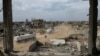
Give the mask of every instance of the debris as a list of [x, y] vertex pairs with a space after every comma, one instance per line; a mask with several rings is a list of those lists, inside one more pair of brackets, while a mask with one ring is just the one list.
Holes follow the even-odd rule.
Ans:
[[65, 44], [65, 40], [63, 39], [50, 39], [49, 42], [51, 45], [57, 45], [55, 46], [60, 45], [64, 45]]
[[16, 42], [29, 39], [34, 38], [35, 40], [35, 35], [33, 34], [27, 34], [23, 35], [17, 36], [14, 37], [14, 41], [18, 41]]
[[50, 28], [46, 30], [46, 34], [47, 32], [48, 34], [52, 32], [53, 30]]
[[78, 50], [76, 51], [81, 51], [81, 45], [79, 41], [70, 41], [66, 43], [70, 46], [71, 46], [72, 50], [73, 51]]
[[3, 52], [0, 50], [0, 56], [5, 56]]
[[37, 41], [30, 46], [28, 51], [30, 52], [34, 52], [34, 51], [38, 50], [39, 47], [43, 45], [43, 44], [38, 41]]
[[[49, 55], [47, 56], [54, 56], [55, 53], [57, 56], [61, 55], [61, 56], [65, 54], [66, 55], [64, 56], [68, 56], [66, 54], [70, 54], [69, 56], [79, 56], [80, 54], [84, 55], [84, 53], [88, 53], [86, 52], [88, 48], [88, 43], [86, 42], [83, 43], [84, 39], [82, 38], [88, 37], [88, 27], [84, 28], [83, 29], [83, 25], [81, 26], [78, 25], [80, 23], [76, 23], [78, 24], [76, 25], [68, 25], [67, 22], [65, 26], [65, 24], [58, 23], [60, 24], [56, 23], [55, 24], [54, 26], [52, 20], [49, 24], [49, 22], [40, 21], [42, 20], [35, 22], [36, 21], [32, 21], [32, 23], [31, 23], [26, 20], [28, 22], [24, 23], [26, 22], [18, 22], [14, 23], [13, 27], [14, 35], [15, 36], [14, 39], [14, 43], [15, 47], [17, 45], [19, 46], [15, 48], [15, 50], [24, 51], [30, 52], [25, 54], [22, 56], [26, 56], [30, 55], [31, 56], [31, 54], [34, 55], [32, 54], [37, 53], [35, 56], [39, 56], [41, 54], [38, 54], [38, 52], [42, 52], [44, 53], [43, 56], [44, 56], [45, 53]], [[17, 43], [15, 42], [20, 42], [18, 41], [24, 41], [24, 43]], [[98, 36], [100, 35], [98, 30]], [[35, 39], [31, 41], [30, 39]], [[30, 41], [28, 42], [28, 44], [26, 40]], [[43, 43], [45, 43], [43, 46], [42, 42]], [[99, 43], [100, 42], [96, 43], [99, 44]], [[3, 48], [2, 46], [1, 50]], [[29, 49], [26, 48], [30, 47], [29, 48]], [[74, 24], [73, 21], [72, 23]], [[76, 29], [81, 29], [79, 30]], [[2, 33], [1, 31], [0, 34]], [[41, 41], [41, 44], [40, 42], [38, 42]], [[87, 49], [85, 50], [82, 49]], [[88, 26], [87, 24], [86, 26]], [[34, 33], [35, 31], [35, 35]], [[38, 41], [36, 40], [38, 40], [40, 40]], [[85, 41], [87, 41], [86, 39]], [[51, 33], [53, 34], [50, 34]], [[37, 39], [36, 38], [37, 36]], [[2, 44], [2, 41], [1, 42]], [[34, 42], [36, 43], [33, 43]], [[83, 54], [82, 53], [83, 51]]]

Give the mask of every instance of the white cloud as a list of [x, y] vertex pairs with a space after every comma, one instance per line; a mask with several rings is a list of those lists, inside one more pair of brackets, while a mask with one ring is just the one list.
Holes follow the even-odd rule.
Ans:
[[[22, 11], [30, 10], [30, 9], [33, 9], [34, 10], [52, 9], [52, 7], [56, 4], [58, 5], [59, 8], [64, 6], [66, 9], [67, 7], [72, 7], [78, 4], [79, 2], [81, 5], [80, 6], [78, 6], [80, 8], [82, 6], [82, 4], [84, 5], [82, 2], [84, 1], [78, 0], [76, 1], [76, 0], [13, 0], [13, 7], [15, 10], [22, 10]], [[82, 3], [82, 4], [81, 3]], [[61, 5], [61, 6], [60, 6]]]
[[22, 10], [26, 10], [34, 8], [37, 9], [37, 8], [42, 9], [49, 8], [53, 5], [51, 4], [58, 3], [65, 4], [65, 3], [69, 1], [70, 0], [18, 0], [20, 1], [16, 0], [13, 0], [13, 4], [15, 9]]

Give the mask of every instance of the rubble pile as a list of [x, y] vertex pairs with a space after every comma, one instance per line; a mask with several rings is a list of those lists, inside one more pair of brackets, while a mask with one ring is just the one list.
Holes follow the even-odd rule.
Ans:
[[64, 55], [62, 56], [87, 56], [87, 53], [82, 53], [82, 51], [77, 51], [79, 50], [75, 47], [70, 47], [72, 46], [65, 44], [67, 45], [52, 46], [54, 45], [47, 47], [40, 47], [36, 50], [38, 51], [30, 52], [23, 53], [25, 52], [20, 52], [20, 54], [19, 53], [15, 55], [25, 55], [26, 56], [30, 55], [35, 56], [33, 55], [38, 56], [38, 55], [45, 56], [43, 55], [48, 56], [56, 56], [56, 55], [60, 56]]
[[[74, 40], [72, 42], [72, 40], [65, 42], [65, 39], [52, 39], [50, 40], [49, 41], [49, 42], [42, 46], [37, 49], [38, 48], [34, 48], [37, 50], [35, 52], [34, 50], [31, 52], [42, 53], [40, 52], [45, 53], [50, 53], [50, 54], [46, 56], [52, 55], [50, 56], [56, 56], [51, 54], [59, 53], [66, 53], [66, 55], [65, 56], [68, 54], [71, 56], [85, 56], [89, 53], [87, 52], [88, 50], [86, 45], [79, 42], [80, 41]], [[58, 42], [58, 40], [59, 40], [59, 41]], [[37, 45], [37, 47], [38, 47], [38, 46]]]
[[[28, 40], [30, 38], [34, 38], [34, 37], [36, 38], [35, 41], [40, 40], [42, 43], [42, 41], [46, 43], [44, 44], [38, 43], [40, 42], [33, 43], [33, 40], [29, 42], [20, 43], [16, 43], [15, 45], [19, 46], [15, 48], [17, 49], [18, 47], [19, 49], [22, 48], [23, 48], [24, 51], [24, 46], [26, 50], [26, 46], [28, 46], [27, 50], [24, 52], [20, 52], [13, 55], [26, 56], [87, 56], [88, 52], [88, 41], [87, 43], [88, 35], [89, 31], [87, 21], [86, 23], [84, 22], [71, 22], [68, 24], [67, 22], [66, 25], [61, 22], [57, 23], [59, 22], [46, 22], [39, 20], [40, 21], [36, 20], [34, 21], [29, 23], [29, 22], [27, 23], [23, 22], [17, 23], [19, 22], [14, 23], [13, 28], [14, 39], [14, 43], [18, 41]], [[97, 48], [100, 49], [100, 35], [98, 30]], [[0, 37], [4, 36], [3, 35], [3, 29], [0, 28]], [[62, 25], [59, 25], [60, 24]], [[40, 33], [42, 34], [39, 34]]]

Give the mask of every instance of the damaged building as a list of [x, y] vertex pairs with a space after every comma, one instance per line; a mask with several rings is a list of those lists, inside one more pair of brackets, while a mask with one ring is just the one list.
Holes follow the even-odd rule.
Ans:
[[34, 19], [36, 20], [32, 20], [32, 24], [34, 28], [43, 28], [44, 26], [44, 20], [40, 19]]

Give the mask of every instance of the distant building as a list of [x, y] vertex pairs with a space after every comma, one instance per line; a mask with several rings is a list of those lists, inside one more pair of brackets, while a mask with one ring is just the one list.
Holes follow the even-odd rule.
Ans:
[[44, 20], [42, 19], [34, 19], [36, 20], [32, 20], [32, 24], [34, 28], [43, 28], [44, 26]]

